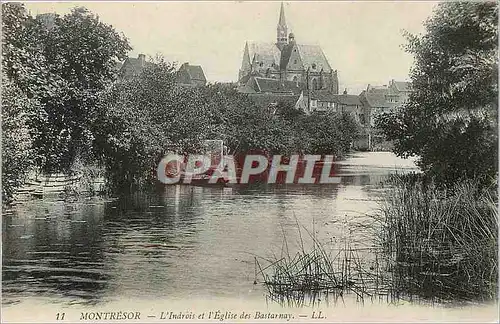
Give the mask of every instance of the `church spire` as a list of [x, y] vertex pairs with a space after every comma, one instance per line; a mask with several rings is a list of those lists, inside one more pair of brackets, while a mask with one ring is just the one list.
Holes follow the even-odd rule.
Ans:
[[280, 50], [284, 47], [283, 46], [287, 44], [287, 34], [288, 36], [284, 8], [283, 2], [281, 2], [281, 5], [279, 19], [277, 27], [277, 42], [276, 44]]
[[283, 2], [281, 2], [280, 14], [279, 19], [278, 26], [284, 26], [286, 29], [286, 22], [284, 8]]

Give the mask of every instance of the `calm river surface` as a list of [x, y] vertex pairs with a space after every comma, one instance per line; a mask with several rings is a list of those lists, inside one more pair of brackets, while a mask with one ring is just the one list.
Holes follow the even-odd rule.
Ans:
[[[70, 309], [94, 310], [104, 307], [106, 311], [141, 309], [160, 319], [159, 311], [176, 309], [188, 312], [200, 309], [225, 309], [231, 300], [240, 309], [246, 309], [255, 301], [259, 310], [266, 309], [266, 291], [262, 284], [255, 284], [255, 256], [270, 257], [282, 250], [284, 235], [291, 251], [298, 248], [300, 239], [298, 224], [306, 228], [323, 242], [335, 242], [345, 234], [346, 224], [371, 219], [367, 216], [375, 212], [381, 198], [379, 185], [390, 173], [416, 171], [413, 161], [400, 159], [389, 153], [354, 153], [348, 159], [337, 164], [337, 172], [343, 175], [341, 184], [327, 185], [285, 185], [261, 187], [236, 187], [230, 188], [212, 187], [168, 186], [158, 194], [138, 195], [108, 200], [95, 198], [69, 202], [46, 199], [30, 201], [5, 212], [2, 218], [2, 264], [3, 319], [10, 321], [53, 321], [61, 310], [67, 312], [66, 321], [75, 322], [79, 320], [79, 311], [70, 316]], [[372, 238], [361, 230], [353, 233], [356, 244], [369, 246], [373, 244]], [[359, 314], [360, 308], [355, 311], [334, 312], [326, 320], [334, 320], [336, 316]], [[427, 308], [414, 314], [429, 315], [433, 320], [448, 313], [436, 311], [432, 317]], [[466, 319], [468, 312], [457, 314], [455, 319]], [[488, 314], [494, 314], [494, 308], [490, 308]], [[405, 309], [400, 314], [409, 314]]]
[[265, 289], [260, 285], [253, 285], [255, 274], [254, 255], [265, 257], [281, 250], [284, 234], [291, 246], [299, 242], [297, 222], [327, 241], [338, 236], [338, 221], [360, 217], [373, 211], [377, 204], [377, 186], [389, 173], [414, 170], [413, 161], [400, 159], [389, 153], [357, 153], [338, 164], [338, 173], [343, 174], [342, 183], [333, 185], [287, 185], [222, 188], [218, 187], [166, 186], [164, 191], [155, 195], [137, 195], [109, 200], [89, 199], [72, 202], [52, 200], [35, 200], [18, 206], [3, 216], [3, 243], [3, 305], [15, 304], [34, 297], [45, 297], [61, 303], [96, 303], [125, 298], [156, 298], [219, 297], [243, 298], [262, 296]]

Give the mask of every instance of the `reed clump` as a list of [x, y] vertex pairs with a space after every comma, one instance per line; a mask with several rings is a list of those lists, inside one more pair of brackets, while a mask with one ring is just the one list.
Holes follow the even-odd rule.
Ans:
[[362, 254], [379, 255], [373, 251], [368, 251], [354, 247], [349, 237], [345, 237], [342, 242], [334, 243], [330, 242], [322, 243], [315, 236], [305, 229], [312, 244], [305, 248], [305, 241], [299, 227], [299, 249], [294, 253], [290, 252], [286, 237], [283, 237], [283, 244], [280, 255], [273, 255], [272, 259], [255, 258], [256, 270], [256, 279], [260, 275], [268, 291], [267, 297], [272, 301], [291, 306], [310, 306], [321, 302], [334, 303], [344, 301], [344, 297], [348, 294], [363, 302], [368, 298], [386, 299], [392, 302], [395, 295], [391, 294], [390, 285], [390, 275], [381, 272], [384, 263], [375, 258], [367, 262], [363, 258]]
[[419, 181], [409, 181], [403, 177], [393, 177], [380, 212], [381, 229], [379, 233], [383, 250], [388, 256], [389, 270], [392, 274], [393, 288], [412, 296], [417, 296], [437, 302], [450, 301], [485, 301], [497, 299], [498, 286], [498, 213], [496, 189], [482, 188], [473, 179], [456, 184], [446, 190], [438, 189], [431, 183], [425, 184]]

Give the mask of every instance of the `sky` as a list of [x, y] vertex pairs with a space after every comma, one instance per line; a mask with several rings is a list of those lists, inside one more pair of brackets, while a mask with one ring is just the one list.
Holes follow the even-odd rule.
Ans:
[[[141, 52], [148, 56], [163, 55], [168, 61], [201, 65], [209, 82], [225, 82], [236, 81], [241, 64], [245, 41], [276, 42], [276, 26], [279, 18], [280, 2], [262, 1], [160, 1], [154, 2], [27, 2], [25, 7], [34, 15], [47, 12], [66, 13], [76, 6], [84, 6], [99, 16], [101, 20], [125, 35], [134, 49], [128, 55], [135, 58]], [[297, 43], [320, 44], [332, 68], [338, 70], [340, 90], [347, 89], [348, 93], [357, 94], [369, 84], [376, 85], [388, 84], [391, 79], [407, 80], [413, 58], [401, 48], [406, 43], [403, 30], [416, 34], [424, 32], [423, 22], [431, 15], [436, 2], [422, 1], [287, 1], [284, 5], [288, 31], [293, 32]]]

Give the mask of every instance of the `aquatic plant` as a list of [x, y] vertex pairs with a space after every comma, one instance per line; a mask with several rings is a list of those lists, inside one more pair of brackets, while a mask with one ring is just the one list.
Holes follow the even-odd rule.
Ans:
[[[390, 275], [381, 271], [384, 263], [379, 258], [381, 252], [376, 249], [359, 248], [352, 245], [351, 237], [348, 235], [338, 244], [332, 241], [321, 243], [314, 234], [304, 228], [312, 244], [307, 248], [299, 226], [299, 250], [293, 254], [289, 248], [286, 236], [283, 234], [283, 244], [279, 255], [274, 254], [270, 259], [255, 256], [256, 278], [260, 276], [268, 291], [268, 298], [273, 301], [291, 306], [312, 306], [323, 301], [328, 303], [333, 302], [344, 301], [344, 296], [351, 293], [358, 301], [363, 302], [367, 299], [383, 299], [389, 302], [395, 301], [395, 296], [391, 294], [390, 283]], [[363, 259], [362, 253], [374, 255], [374, 259], [368, 261]]]

